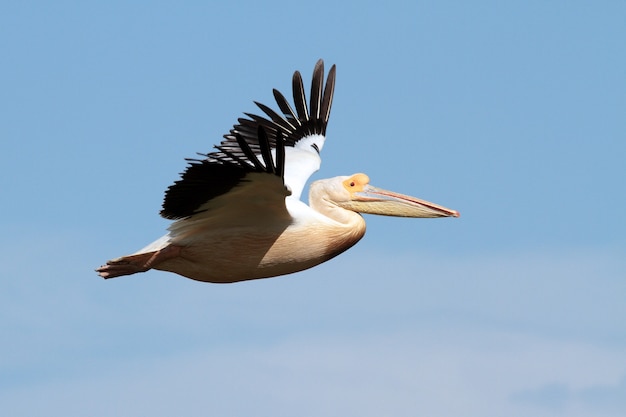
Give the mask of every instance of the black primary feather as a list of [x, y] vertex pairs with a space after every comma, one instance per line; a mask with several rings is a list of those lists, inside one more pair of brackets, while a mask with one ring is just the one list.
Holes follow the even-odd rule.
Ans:
[[[190, 216], [196, 213], [204, 203], [229, 191], [239, 183], [250, 172], [264, 172], [283, 178], [285, 166], [285, 146], [293, 147], [300, 139], [313, 134], [325, 135], [331, 108], [336, 76], [336, 66], [332, 65], [324, 87], [324, 67], [323, 60], [319, 60], [314, 67], [311, 88], [311, 99], [308, 107], [301, 75], [297, 70], [293, 75], [292, 83], [295, 112], [283, 94], [274, 88], [273, 95], [283, 116], [262, 103], [255, 103], [267, 117], [244, 113], [249, 118], [240, 118], [214, 152], [207, 154], [204, 160], [191, 160], [182, 177], [166, 190], [161, 215], [169, 219], [178, 219]], [[275, 149], [276, 153], [273, 159], [271, 151]]]

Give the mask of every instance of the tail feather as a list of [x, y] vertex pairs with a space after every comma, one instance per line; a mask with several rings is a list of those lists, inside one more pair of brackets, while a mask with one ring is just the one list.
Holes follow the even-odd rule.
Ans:
[[158, 250], [152, 252], [142, 253], [133, 255], [123, 256], [109, 261], [95, 270], [99, 276], [106, 279], [148, 271], [151, 267], [153, 258], [158, 254]]

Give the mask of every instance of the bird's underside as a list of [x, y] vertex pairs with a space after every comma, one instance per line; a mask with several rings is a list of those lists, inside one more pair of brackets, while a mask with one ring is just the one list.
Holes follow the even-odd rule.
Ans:
[[172, 272], [199, 281], [219, 283], [226, 283], [284, 275], [310, 268], [330, 259], [351, 247], [364, 235], [365, 225], [360, 216], [361, 220], [359, 227], [349, 226], [342, 227], [331, 222], [321, 221], [314, 227], [290, 227], [290, 233], [281, 233], [275, 230], [269, 233], [261, 233], [257, 230], [248, 230], [242, 229], [225, 233], [208, 233], [195, 242], [184, 245], [164, 243], [161, 248], [138, 253], [111, 260], [97, 270], [102, 278], [113, 278], [154, 269]]

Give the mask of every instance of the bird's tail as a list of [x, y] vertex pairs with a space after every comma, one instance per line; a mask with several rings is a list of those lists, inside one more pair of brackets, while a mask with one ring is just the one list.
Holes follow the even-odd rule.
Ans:
[[155, 251], [119, 257], [110, 261], [96, 269], [99, 276], [106, 279], [143, 272], [144, 272], [152, 268], [154, 258], [158, 253], [158, 251]]

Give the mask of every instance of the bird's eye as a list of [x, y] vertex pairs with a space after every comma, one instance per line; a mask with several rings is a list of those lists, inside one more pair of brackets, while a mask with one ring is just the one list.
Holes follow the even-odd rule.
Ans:
[[347, 178], [343, 181], [342, 186], [351, 193], [363, 191], [370, 179], [364, 174], [356, 174]]

